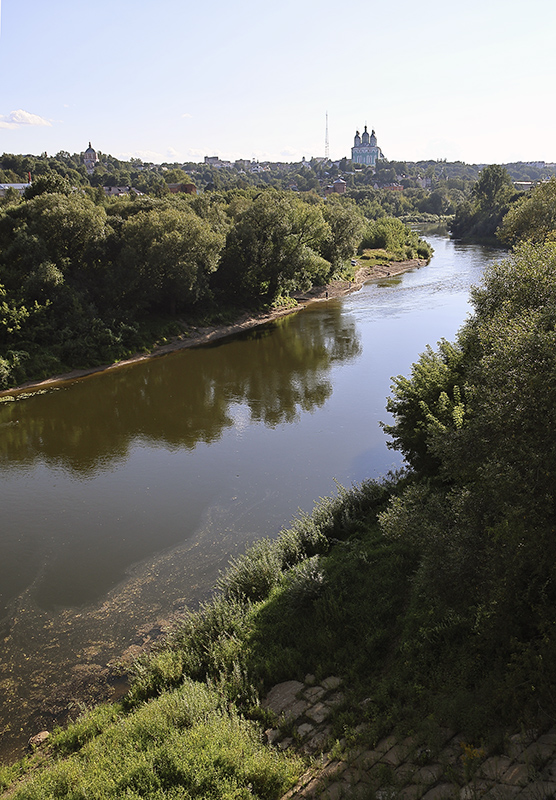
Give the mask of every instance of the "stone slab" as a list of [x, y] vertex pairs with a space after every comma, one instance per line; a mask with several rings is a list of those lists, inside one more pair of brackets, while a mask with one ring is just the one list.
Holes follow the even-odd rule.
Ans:
[[341, 783], [337, 782], [332, 784], [325, 789], [320, 796], [320, 800], [340, 800], [345, 797], [344, 788]]
[[263, 707], [271, 710], [279, 716], [284, 710], [295, 702], [300, 691], [304, 688], [301, 682], [292, 680], [278, 684], [272, 688], [262, 703]]
[[520, 786], [513, 786], [501, 784], [497, 784], [484, 794], [481, 800], [513, 800], [519, 796], [522, 790]]
[[380, 753], [374, 750], [369, 750], [363, 752], [355, 758], [354, 763], [358, 766], [365, 770], [369, 769], [379, 762], [382, 757], [382, 753]]
[[543, 743], [539, 740], [531, 744], [523, 751], [518, 756], [518, 760], [522, 762], [527, 763], [534, 766], [538, 766], [540, 762], [545, 763], [554, 755], [554, 746], [548, 743]]
[[556, 783], [545, 781], [534, 781], [523, 788], [523, 789], [519, 796], [519, 800], [547, 800], [553, 798], [556, 792]]
[[405, 786], [397, 793], [396, 797], [400, 800], [419, 800], [422, 794], [422, 788], [415, 784], [410, 784]]
[[451, 800], [457, 796], [457, 790], [452, 783], [441, 783], [427, 791], [423, 796], [423, 800]]
[[483, 796], [491, 787], [491, 783], [484, 781], [472, 781], [472, 782], [461, 788], [459, 794], [460, 800], [477, 800]]
[[309, 703], [304, 700], [295, 700], [291, 705], [287, 706], [283, 709], [282, 714], [287, 718], [296, 720], [304, 714], [309, 707]]
[[319, 702], [313, 706], [307, 709], [306, 716], [310, 717], [315, 723], [320, 724], [328, 717], [330, 713], [330, 709], [324, 704]]
[[480, 776], [491, 780], [501, 780], [503, 775], [508, 771], [511, 765], [511, 760], [508, 756], [500, 755], [487, 758], [479, 768], [478, 773]]
[[313, 703], [320, 699], [327, 691], [321, 686], [313, 686], [305, 691], [303, 695], [309, 702]]
[[400, 745], [395, 745], [385, 753], [383, 757], [383, 761], [395, 767], [399, 766], [405, 759], [406, 753], [405, 748]]
[[504, 774], [501, 778], [502, 783], [515, 786], [524, 786], [529, 780], [529, 767], [523, 763], [516, 763], [514, 762]]
[[412, 778], [412, 782], [417, 784], [428, 785], [434, 783], [439, 779], [443, 772], [443, 768], [441, 764], [436, 763], [422, 767], [416, 771]]

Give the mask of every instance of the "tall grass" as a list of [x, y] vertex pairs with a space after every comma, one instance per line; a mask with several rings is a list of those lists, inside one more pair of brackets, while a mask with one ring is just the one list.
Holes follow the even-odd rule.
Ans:
[[[215, 690], [186, 679], [179, 688], [145, 704], [131, 715], [119, 715], [116, 719], [101, 711], [95, 735], [80, 745], [77, 751], [63, 759], [54, 759], [51, 765], [17, 789], [12, 796], [17, 800], [112, 800], [116, 798], [178, 798], [221, 799], [257, 798], [272, 800], [282, 795], [296, 780], [302, 767], [300, 759], [271, 750], [263, 745], [256, 726], [240, 717], [233, 709], [227, 707]], [[59, 734], [52, 744], [54, 756], [67, 753], [69, 737]], [[81, 723], [81, 729], [90, 725], [90, 721]]]

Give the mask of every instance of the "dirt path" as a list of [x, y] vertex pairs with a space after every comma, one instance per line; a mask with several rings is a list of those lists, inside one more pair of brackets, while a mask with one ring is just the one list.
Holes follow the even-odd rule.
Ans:
[[201, 345], [237, 333], [300, 310], [311, 303], [341, 297], [359, 290], [367, 282], [395, 275], [425, 265], [426, 261], [420, 258], [402, 262], [393, 262], [386, 266], [361, 267], [357, 270], [354, 281], [334, 281], [323, 287], [316, 287], [307, 292], [295, 294], [296, 306], [260, 314], [243, 314], [233, 324], [202, 327], [192, 327], [185, 329], [183, 334], [164, 345], [156, 347], [149, 353], [139, 353], [125, 360], [119, 361], [113, 364], [73, 371], [48, 378], [41, 381], [28, 382], [16, 387], [0, 392], [0, 397], [77, 379], [100, 372], [108, 371], [187, 348]]

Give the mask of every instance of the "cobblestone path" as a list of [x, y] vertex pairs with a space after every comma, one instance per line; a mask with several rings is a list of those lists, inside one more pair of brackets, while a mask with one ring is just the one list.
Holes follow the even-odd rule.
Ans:
[[344, 701], [340, 678], [330, 677], [318, 684], [311, 675], [304, 682], [290, 681], [274, 686], [262, 704], [274, 712], [281, 721], [281, 726], [266, 731], [267, 740], [282, 750], [293, 746], [307, 756], [313, 756], [313, 764], [283, 800], [298, 800], [302, 798], [374, 800], [515, 800], [548, 800], [556, 797], [556, 728], [544, 734], [521, 733], [508, 736], [503, 753], [491, 754], [466, 743], [462, 736], [444, 729], [438, 731], [438, 747], [432, 752], [412, 738], [401, 740], [393, 736], [386, 737], [373, 748], [344, 749], [338, 757], [327, 754], [332, 730], [329, 720], [332, 710]]

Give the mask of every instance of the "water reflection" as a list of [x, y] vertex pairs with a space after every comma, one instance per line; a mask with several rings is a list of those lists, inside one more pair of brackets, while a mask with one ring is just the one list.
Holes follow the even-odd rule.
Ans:
[[[248, 508], [270, 492], [285, 491], [285, 482], [273, 487], [263, 430], [296, 421], [300, 414], [322, 407], [332, 394], [331, 367], [357, 357], [362, 348], [352, 319], [337, 305], [329, 304], [326, 313], [290, 316], [226, 342], [170, 355], [0, 403], [0, 496], [4, 525], [0, 538], [0, 625], [12, 625], [14, 599], [30, 589], [33, 600], [41, 609], [70, 608], [92, 603], [122, 580], [131, 565], [192, 538], [202, 525], [208, 510], [240, 496]], [[272, 449], [273, 475], [286, 468], [275, 444]], [[245, 439], [223, 435], [233, 429]], [[259, 422], [260, 436], [253, 435]]]
[[234, 421], [231, 404], [246, 404], [251, 422], [261, 422], [270, 427], [295, 421], [301, 411], [310, 411], [323, 405], [333, 392], [327, 374], [334, 363], [347, 361], [360, 354], [361, 346], [353, 322], [341, 312], [341, 305], [330, 304], [327, 315], [310, 315], [300, 324], [286, 317], [223, 344], [189, 350], [102, 375], [97, 375], [42, 393], [0, 403], [0, 464], [9, 469], [43, 460], [85, 476], [104, 470], [127, 458], [132, 443], [136, 440], [172, 448], [194, 449], [200, 442], [214, 443]]

